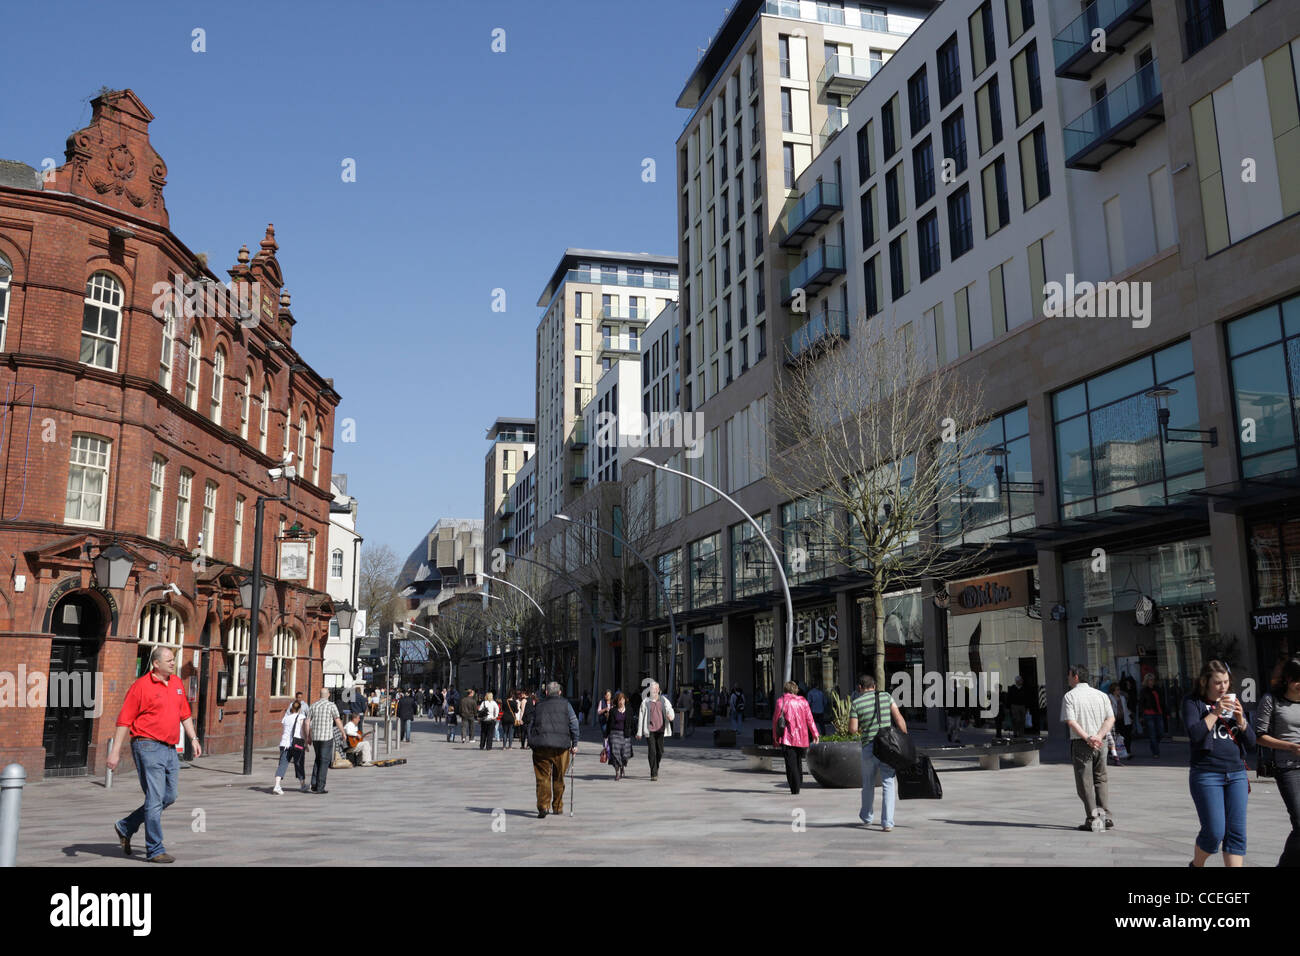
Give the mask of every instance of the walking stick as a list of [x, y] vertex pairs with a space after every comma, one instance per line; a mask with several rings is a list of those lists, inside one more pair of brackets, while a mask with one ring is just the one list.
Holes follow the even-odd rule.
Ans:
[[574, 786], [575, 775], [574, 771], [576, 762], [576, 753], [571, 754], [570, 769], [570, 817], [574, 815], [575, 798], [576, 790]]

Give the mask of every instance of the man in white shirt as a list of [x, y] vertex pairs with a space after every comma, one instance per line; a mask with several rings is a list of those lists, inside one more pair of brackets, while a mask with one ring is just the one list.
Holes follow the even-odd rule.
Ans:
[[[344, 727], [345, 742], [350, 742], [361, 735], [361, 730], [359, 726], [360, 718], [355, 714], [351, 714], [348, 721]], [[371, 743], [363, 737], [354, 749], [359, 757], [362, 767], [371, 765]]]
[[1076, 829], [1097, 831], [1115, 826], [1108, 809], [1108, 795], [1106, 737], [1114, 723], [1114, 715], [1109, 696], [1087, 684], [1087, 670], [1082, 665], [1071, 665], [1068, 672], [1069, 689], [1063, 700], [1062, 719], [1069, 726], [1071, 737], [1071, 753], [1078, 795], [1084, 803], [1087, 821]]

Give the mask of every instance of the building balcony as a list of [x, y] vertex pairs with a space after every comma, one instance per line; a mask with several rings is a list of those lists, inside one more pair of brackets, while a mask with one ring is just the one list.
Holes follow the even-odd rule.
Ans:
[[608, 286], [620, 286], [678, 290], [678, 275], [660, 276], [649, 275], [633, 276], [622, 274], [607, 275], [598, 270], [594, 272], [574, 269], [566, 272], [565, 282], [576, 282]]
[[571, 473], [571, 484], [577, 485], [584, 484], [588, 478], [588, 473], [586, 463], [575, 463]]
[[586, 428], [586, 422], [583, 420], [575, 420], [569, 442], [571, 449], [576, 450], [585, 448], [588, 444]]
[[848, 125], [849, 113], [847, 109], [842, 107], [830, 107], [828, 111], [828, 118], [818, 134], [819, 144], [819, 149], [824, 151], [830, 140]]
[[1097, 171], [1108, 158], [1124, 149], [1133, 147], [1142, 135], [1164, 122], [1163, 98], [1156, 60], [1152, 60], [1064, 128], [1063, 134], [1067, 168]]
[[[1112, 54], [1125, 52], [1124, 44], [1152, 25], [1150, 0], [1096, 0], [1054, 37], [1053, 44], [1056, 77], [1088, 80], [1094, 70]], [[1104, 30], [1105, 42], [1103, 52], [1093, 50], [1093, 36], [1096, 29]]]
[[498, 509], [495, 516], [500, 520], [504, 520], [508, 519], [515, 514], [515, 507], [512, 501], [507, 499]]
[[498, 541], [499, 544], [507, 544], [514, 539], [515, 535], [512, 529], [508, 524], [502, 530], [501, 534]]
[[837, 212], [843, 210], [840, 185], [832, 182], [819, 182], [804, 194], [781, 220], [780, 227], [782, 237], [779, 244], [784, 248], [797, 247], [813, 234]]
[[596, 309], [594, 319], [599, 320], [617, 320], [623, 322], [646, 324], [650, 321], [648, 309], [623, 307], [605, 306], [603, 305]]
[[814, 293], [825, 287], [837, 276], [845, 274], [844, 255], [842, 247], [834, 246], [826, 246], [815, 249], [791, 271], [790, 275], [781, 281], [782, 304], [789, 304], [795, 297], [797, 290], [802, 289], [807, 293]]
[[837, 54], [828, 59], [817, 80], [819, 95], [853, 95], [867, 84], [881, 64], [864, 57]]
[[795, 364], [802, 357], [823, 345], [842, 341], [849, 338], [849, 330], [847, 314], [836, 310], [829, 310], [816, 316], [793, 333], [787, 341], [786, 358], [787, 365]]

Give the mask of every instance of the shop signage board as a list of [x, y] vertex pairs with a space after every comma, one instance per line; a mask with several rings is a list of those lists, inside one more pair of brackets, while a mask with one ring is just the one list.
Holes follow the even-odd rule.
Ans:
[[1275, 610], [1253, 610], [1251, 616], [1252, 630], [1256, 632], [1269, 632], [1286, 631], [1290, 629], [1289, 616], [1289, 609], [1277, 609]]
[[1029, 606], [1032, 594], [1032, 570], [1021, 570], [948, 584], [950, 614], [958, 615], [980, 613], [986, 611]]
[[822, 608], [796, 612], [794, 640], [795, 647], [811, 644], [838, 643], [838, 619], [833, 604]]

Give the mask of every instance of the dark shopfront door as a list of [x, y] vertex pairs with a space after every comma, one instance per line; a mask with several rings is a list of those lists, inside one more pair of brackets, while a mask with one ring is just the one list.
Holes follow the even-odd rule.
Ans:
[[1271, 688], [1274, 671], [1278, 664], [1286, 660], [1300, 657], [1300, 630], [1275, 633], [1256, 633], [1258, 658], [1259, 696]]
[[47, 694], [43, 738], [46, 774], [57, 771], [85, 770], [92, 726], [91, 707], [99, 701], [89, 699], [101, 689], [94, 678], [99, 651], [102, 643], [103, 618], [94, 602], [85, 596], [73, 595], [66, 598], [55, 608], [51, 619], [54, 636], [47, 675]]

